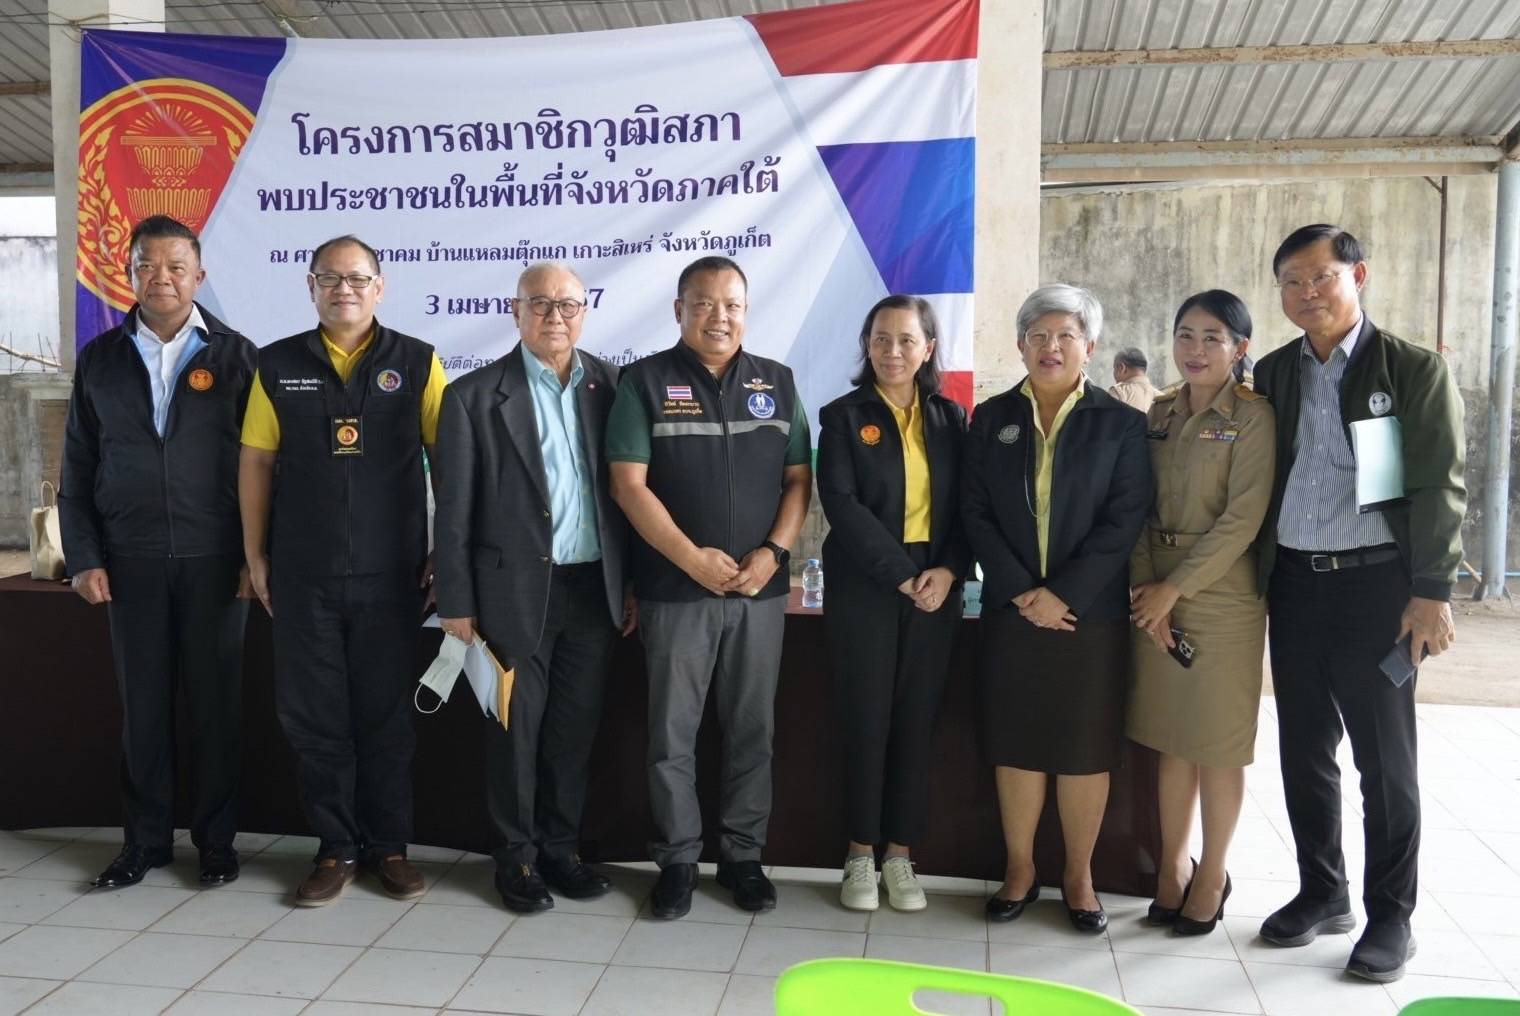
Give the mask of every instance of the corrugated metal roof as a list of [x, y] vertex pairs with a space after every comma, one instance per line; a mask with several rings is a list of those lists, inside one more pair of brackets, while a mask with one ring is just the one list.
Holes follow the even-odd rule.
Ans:
[[[1507, 132], [1520, 118], [1520, 57], [1325, 63], [1054, 69], [1044, 74], [1042, 133], [1045, 143], [1074, 143], [1490, 136]], [[1048, 52], [1192, 49], [1262, 46], [1443, 41], [1520, 38], [1520, 5], [1513, 0], [1045, 0], [1045, 47]]]
[[[1050, 70], [1044, 74], [1043, 139], [1046, 143], [1146, 142], [1419, 137], [1487, 137], [1504, 133], [1520, 121], [1520, 56], [1322, 63], [1102, 67]], [[1049, 52], [1188, 49], [1275, 45], [1376, 43], [1520, 38], [1520, 4], [1513, 0], [1045, 0], [1045, 49]], [[527, 35], [649, 25], [818, 5], [822, 0], [574, 0], [546, 3], [529, 0], [229, 0], [206, 3], [172, 0], [166, 7], [167, 30], [194, 33], [271, 36], [286, 32], [322, 38], [435, 38]], [[47, 0], [0, 0], [0, 82], [47, 81]], [[51, 162], [50, 108], [47, 96], [0, 96], [0, 164]]]

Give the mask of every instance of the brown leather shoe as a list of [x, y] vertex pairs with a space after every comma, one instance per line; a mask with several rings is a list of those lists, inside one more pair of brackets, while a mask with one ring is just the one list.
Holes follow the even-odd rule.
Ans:
[[387, 895], [398, 900], [413, 899], [423, 894], [426, 888], [424, 877], [403, 855], [395, 854], [380, 859], [366, 860], [364, 870], [374, 875]]
[[324, 906], [339, 898], [347, 886], [356, 877], [357, 862], [353, 860], [342, 861], [333, 857], [319, 860], [314, 869], [296, 889], [296, 902], [298, 906], [311, 907]]

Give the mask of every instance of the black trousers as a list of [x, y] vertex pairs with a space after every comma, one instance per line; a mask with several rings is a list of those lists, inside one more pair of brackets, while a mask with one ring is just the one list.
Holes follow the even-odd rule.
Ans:
[[607, 673], [618, 633], [608, 614], [602, 563], [555, 566], [550, 583], [544, 631], [533, 655], [513, 661], [516, 671], [509, 709], [509, 729], [488, 720], [487, 804], [496, 839], [495, 858], [501, 866], [532, 865], [540, 854], [561, 860], [577, 852], [589, 761], [601, 714]]
[[1342, 848], [1340, 771], [1334, 756], [1343, 731], [1348, 733], [1362, 791], [1366, 856], [1364, 903], [1370, 920], [1407, 921], [1416, 901], [1420, 819], [1414, 691], [1417, 677], [1396, 688], [1378, 665], [1394, 644], [1410, 591], [1409, 579], [1400, 561], [1318, 574], [1290, 555], [1280, 555], [1269, 584], [1269, 639], [1286, 804], [1295, 840], [1302, 894], [1328, 900], [1346, 895], [1348, 885]]
[[230, 845], [236, 832], [236, 801], [239, 781], [242, 648], [249, 601], [236, 599], [241, 555], [149, 559], [113, 558], [108, 567], [112, 598], [107, 606], [114, 661], [123, 712], [121, 781], [125, 806], [125, 842], [148, 847], [169, 846], [173, 841], [175, 781], [175, 690], [183, 686], [188, 700], [194, 755], [192, 838], [198, 848]]
[[404, 854], [412, 831], [411, 764], [416, 741], [411, 718], [423, 595], [410, 573], [329, 577], [293, 575], [276, 562], [272, 568], [273, 628], [277, 715], [297, 758], [301, 797], [309, 824], [320, 841], [317, 859]]
[[[932, 764], [932, 735], [947, 674], [950, 651], [962, 610], [958, 582], [940, 608], [931, 614], [918, 609], [907, 596], [837, 564], [828, 572], [823, 614], [830, 650], [841, 749], [844, 755], [846, 819], [849, 838], [858, 843], [912, 845], [922, 838], [928, 823], [928, 777]], [[928, 566], [923, 544], [908, 544], [909, 552], [920, 569]]]

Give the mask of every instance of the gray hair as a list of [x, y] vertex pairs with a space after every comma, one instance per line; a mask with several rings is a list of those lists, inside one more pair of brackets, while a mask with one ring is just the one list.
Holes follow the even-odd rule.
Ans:
[[1022, 338], [1037, 319], [1049, 313], [1062, 313], [1074, 315], [1079, 321], [1083, 331], [1089, 341], [1097, 341], [1100, 336], [1103, 323], [1103, 309], [1097, 298], [1087, 289], [1059, 283], [1040, 287], [1029, 295], [1019, 309], [1016, 320], [1018, 337]]
[[1115, 363], [1119, 364], [1131, 369], [1137, 369], [1143, 372], [1148, 369], [1148, 359], [1145, 353], [1137, 347], [1131, 346], [1119, 350], [1114, 357]]
[[516, 292], [522, 292], [525, 284], [532, 278], [547, 271], [563, 271], [572, 276], [584, 291], [586, 287], [584, 281], [573, 267], [566, 262], [545, 260], [533, 263], [527, 266], [520, 275], [517, 283]]

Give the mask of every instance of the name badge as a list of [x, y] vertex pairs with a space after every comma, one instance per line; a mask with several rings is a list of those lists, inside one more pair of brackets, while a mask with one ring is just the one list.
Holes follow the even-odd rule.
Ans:
[[363, 456], [362, 417], [340, 417], [336, 416], [331, 418], [331, 455], [336, 456]]
[[1235, 429], [1213, 428], [1211, 429], [1201, 429], [1198, 434], [1199, 440], [1207, 440], [1233, 442], [1237, 439], [1239, 431]]

